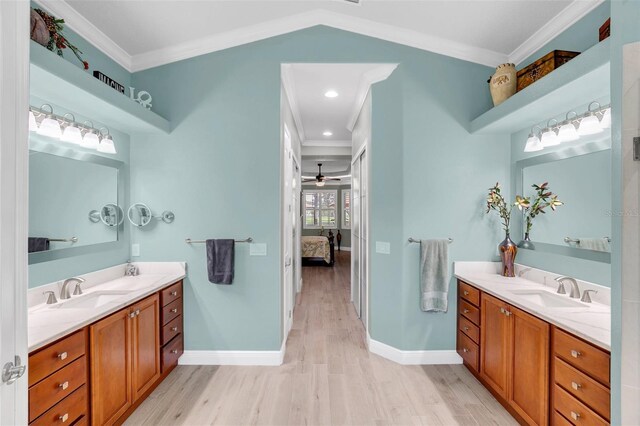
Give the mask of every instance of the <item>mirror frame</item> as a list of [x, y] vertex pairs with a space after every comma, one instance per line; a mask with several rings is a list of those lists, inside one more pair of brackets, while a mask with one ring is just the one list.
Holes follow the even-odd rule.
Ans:
[[[29, 138], [29, 150], [41, 153], [53, 155], [69, 159], [87, 162], [116, 169], [117, 181], [117, 202], [119, 206], [126, 205], [125, 190], [126, 171], [124, 162], [117, 160], [86, 152], [80, 151], [69, 145], [61, 144], [55, 144], [42, 140], [39, 136], [32, 133]], [[75, 247], [64, 248], [48, 251], [32, 253], [28, 253], [28, 264], [31, 265], [66, 258], [124, 248], [126, 244], [126, 228], [123, 221], [117, 228], [117, 240]]]
[[[531, 157], [517, 161], [515, 165], [515, 184], [516, 192], [520, 194], [524, 193], [524, 169], [527, 167], [553, 162], [611, 149], [611, 137], [601, 140], [568, 147], [545, 154]], [[611, 252], [602, 252], [561, 245], [532, 241], [535, 246], [535, 251], [550, 254], [555, 254], [599, 262], [611, 264]], [[520, 228], [516, 234], [524, 238], [524, 211], [520, 216], [520, 220], [517, 223]], [[518, 248], [524, 250], [531, 250], [524, 248]]]

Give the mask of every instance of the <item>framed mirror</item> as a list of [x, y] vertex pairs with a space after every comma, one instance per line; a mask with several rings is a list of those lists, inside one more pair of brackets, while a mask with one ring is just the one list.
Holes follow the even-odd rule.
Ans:
[[[610, 244], [612, 218], [611, 181], [611, 159], [610, 136], [602, 140], [573, 146], [516, 162], [516, 192], [521, 195], [532, 197], [531, 202], [535, 200], [535, 190], [532, 185], [548, 182], [550, 191], [557, 195], [564, 204], [553, 211], [549, 209], [535, 217], [530, 235], [533, 247], [527, 249], [558, 254], [606, 263], [611, 263]], [[519, 218], [521, 230], [525, 229], [525, 218], [523, 214]]]
[[78, 151], [62, 145], [45, 142], [32, 135], [30, 139], [29, 162], [29, 264], [37, 263], [96, 251], [118, 243], [123, 237], [123, 223], [124, 215], [119, 203], [122, 197], [121, 171], [123, 162], [89, 153]]

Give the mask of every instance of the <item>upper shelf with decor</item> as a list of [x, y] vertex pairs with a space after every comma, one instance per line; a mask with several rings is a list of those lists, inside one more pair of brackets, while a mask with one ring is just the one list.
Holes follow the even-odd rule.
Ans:
[[69, 62], [59, 57], [36, 42], [31, 41], [30, 66], [30, 91], [33, 95], [67, 109], [78, 112], [126, 133], [132, 134], [151, 133], [169, 133], [172, 129], [169, 121], [120, 93]]
[[610, 40], [606, 39], [592, 47], [490, 110], [470, 122], [470, 132], [476, 134], [487, 134], [512, 133], [527, 128], [549, 117], [565, 113], [579, 105], [585, 105], [594, 99], [610, 96]]

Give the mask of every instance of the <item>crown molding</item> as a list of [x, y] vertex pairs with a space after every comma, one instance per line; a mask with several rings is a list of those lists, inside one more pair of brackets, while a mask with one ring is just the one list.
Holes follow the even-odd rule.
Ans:
[[304, 146], [305, 134], [302, 119], [297, 101], [297, 94], [294, 80], [292, 72], [292, 64], [281, 64], [281, 75], [282, 83], [291, 111], [299, 138]]
[[352, 147], [352, 140], [305, 140], [302, 142], [302, 146], [311, 147]]
[[347, 125], [347, 129], [352, 132], [365, 102], [371, 86], [376, 83], [387, 79], [393, 72], [397, 68], [398, 64], [384, 64], [366, 72], [360, 80], [355, 102], [352, 113]]
[[132, 71], [136, 72], [193, 57], [217, 51], [320, 25], [326, 26], [392, 42], [456, 58], [489, 66], [493, 66], [507, 61], [507, 55], [486, 49], [476, 47], [407, 29], [325, 10], [318, 9], [226, 32], [221, 34], [168, 47], [132, 56]]
[[89, 43], [102, 52], [129, 72], [132, 72], [132, 56], [130, 55], [116, 43], [93, 24], [66, 2], [62, 0], [34, 0], [42, 7], [58, 18], [66, 20], [64, 24]]
[[568, 28], [574, 24], [605, 1], [606, 0], [575, 0], [559, 13], [555, 16], [513, 51], [509, 56], [508, 61], [517, 65], [536, 52]]

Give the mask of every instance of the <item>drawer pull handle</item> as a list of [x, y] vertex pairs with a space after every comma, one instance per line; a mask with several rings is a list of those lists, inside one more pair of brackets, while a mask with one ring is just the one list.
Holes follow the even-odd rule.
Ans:
[[464, 308], [463, 313], [466, 313], [464, 314], [471, 312], [467, 309], [465, 309]]
[[172, 350], [171, 351], [172, 354], [177, 354], [178, 352], [178, 350], [174, 350], [176, 349]]
[[65, 422], [67, 421], [69, 417], [68, 413], [64, 413], [66, 414], [59, 416], [59, 420], [64, 423]]
[[463, 290], [463, 294], [466, 296], [470, 295], [469, 294], [469, 292], [465, 290], [464, 292]]
[[170, 295], [175, 297], [178, 294], [177, 291], [172, 291], [170, 294]]
[[582, 388], [582, 385], [578, 383], [574, 382], [571, 382], [571, 385], [574, 390], [578, 390]]
[[63, 390], [66, 390], [69, 386], [69, 382], [67, 381], [66, 381], [62, 383], [57, 386]]
[[464, 331], [469, 331], [469, 327], [467, 326], [465, 326], [463, 327]]
[[173, 327], [172, 326], [171, 331], [176, 332], [178, 331], [178, 327], [176, 326], [177, 327]]
[[66, 352], [61, 352], [63, 353], [59, 353], [57, 356], [60, 360], [64, 360], [68, 357], [68, 353]]
[[132, 311], [129, 315], [130, 318], [134, 318], [136, 316], [135, 311], [133, 313]]
[[577, 358], [581, 356], [583, 354], [579, 351], [575, 350], [571, 350], [570, 353], [572, 357]]
[[174, 308], [169, 311], [172, 313], [177, 313], [178, 311], [178, 309], [176, 308]]
[[581, 417], [580, 414], [573, 411], [571, 411], [571, 417], [576, 421]]

